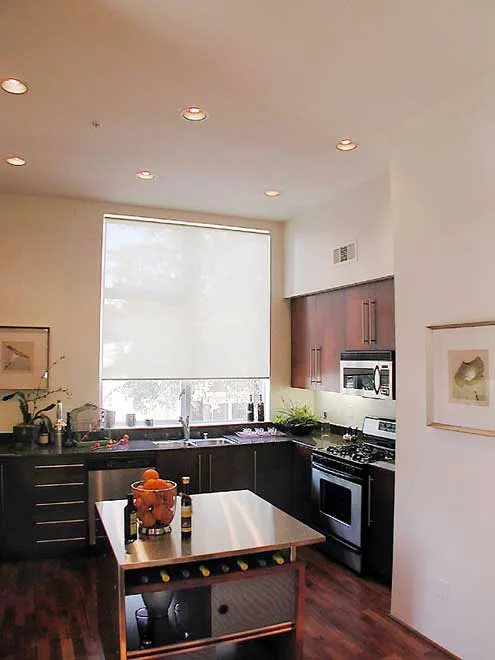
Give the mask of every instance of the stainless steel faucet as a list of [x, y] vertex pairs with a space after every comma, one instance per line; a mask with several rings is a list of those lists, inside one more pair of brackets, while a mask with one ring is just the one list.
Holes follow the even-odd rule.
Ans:
[[179, 417], [179, 421], [182, 425], [184, 438], [185, 440], [189, 440], [190, 438], [190, 419], [188, 414], [184, 420], [184, 417], [182, 416]]

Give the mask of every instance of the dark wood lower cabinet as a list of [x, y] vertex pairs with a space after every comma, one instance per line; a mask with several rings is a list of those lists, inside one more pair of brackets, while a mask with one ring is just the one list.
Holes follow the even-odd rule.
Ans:
[[202, 492], [202, 485], [200, 475], [202, 465], [201, 456], [201, 450], [189, 448], [187, 449], [169, 449], [157, 453], [156, 462], [156, 466], [162, 478], [174, 481], [178, 484], [178, 491], [180, 491], [181, 480], [182, 476], [190, 476], [190, 492], [194, 494]]
[[215, 492], [246, 489], [253, 490], [255, 481], [254, 472], [253, 449], [252, 445], [236, 445], [224, 447], [217, 447], [213, 449], [205, 451], [204, 458], [204, 468], [207, 472], [207, 476], [205, 492]]
[[366, 534], [365, 555], [366, 572], [381, 578], [389, 584], [392, 579], [393, 540], [395, 471], [377, 466], [370, 466], [368, 489], [368, 522]]
[[254, 446], [255, 492], [273, 505], [291, 514], [292, 500], [291, 496], [292, 488], [292, 444], [286, 442], [278, 444], [260, 444]]
[[293, 443], [293, 460], [292, 507], [292, 515], [299, 520], [311, 526], [311, 508], [310, 501], [312, 468], [311, 465], [312, 448], [301, 444]]

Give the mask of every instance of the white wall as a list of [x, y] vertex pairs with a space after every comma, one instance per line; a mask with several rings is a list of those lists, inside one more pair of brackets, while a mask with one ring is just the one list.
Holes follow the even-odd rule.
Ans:
[[[69, 409], [87, 402], [99, 403], [99, 323], [102, 226], [104, 212], [184, 219], [270, 229], [272, 233], [272, 343], [271, 353], [273, 394], [271, 405], [278, 409], [280, 402], [280, 391], [290, 383], [290, 314], [288, 304], [283, 298], [284, 266], [284, 224], [238, 218], [125, 206], [115, 204], [45, 197], [0, 195], [0, 325], [20, 325], [47, 326], [51, 327], [51, 357], [66, 355], [66, 359], [53, 369], [51, 385], [68, 387], [72, 392], [72, 399], [66, 402]], [[0, 405], [0, 431], [10, 431], [12, 424], [21, 421], [17, 404], [3, 401]]]
[[495, 636], [493, 632], [493, 613], [495, 609], [495, 572], [493, 565], [495, 542], [495, 439], [426, 428], [425, 354], [426, 324], [495, 319], [494, 287], [495, 283], [495, 187], [492, 179], [495, 148], [495, 80], [486, 80], [414, 121], [396, 137], [391, 170], [392, 213], [396, 226], [395, 256], [398, 389], [397, 417], [399, 434], [397, 462], [395, 544], [392, 613], [465, 660], [492, 660], [495, 656]]
[[[367, 181], [336, 197], [326, 206], [300, 215], [286, 224], [286, 274], [285, 295], [292, 296], [314, 292], [387, 276], [393, 275], [393, 234], [390, 214], [389, 177], [388, 172]], [[333, 248], [358, 240], [358, 261], [346, 264], [333, 265]]]
[[[324, 290], [393, 275], [393, 229], [390, 212], [389, 172], [371, 179], [334, 198], [327, 206], [302, 214], [287, 223], [285, 237], [286, 272], [285, 285], [286, 297]], [[395, 418], [395, 402], [384, 402], [319, 391], [315, 392], [309, 400], [304, 390], [293, 389], [286, 395], [294, 401], [308, 402], [320, 417], [326, 411], [330, 420], [337, 425], [361, 427], [365, 415], [378, 415]], [[358, 261], [333, 266], [333, 248], [354, 241], [358, 241]]]

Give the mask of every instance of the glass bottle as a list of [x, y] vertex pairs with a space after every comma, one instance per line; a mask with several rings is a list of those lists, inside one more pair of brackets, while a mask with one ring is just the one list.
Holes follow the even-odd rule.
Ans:
[[254, 420], [254, 407], [253, 396], [249, 394], [249, 402], [247, 408], [247, 421], [249, 422], [253, 422]]
[[259, 397], [259, 401], [257, 405], [257, 421], [263, 422], [264, 420], [264, 404], [262, 398], [262, 394], [260, 394]]
[[181, 531], [182, 537], [189, 537], [192, 532], [192, 500], [189, 492], [190, 476], [182, 476], [182, 483], [181, 506]]
[[124, 539], [126, 545], [137, 540], [137, 509], [134, 503], [133, 493], [129, 493], [127, 497], [127, 503], [124, 509]]
[[325, 411], [324, 410], [323, 415], [320, 427], [320, 435], [322, 440], [329, 440], [331, 435], [330, 430], [330, 423], [328, 419], [327, 412]]

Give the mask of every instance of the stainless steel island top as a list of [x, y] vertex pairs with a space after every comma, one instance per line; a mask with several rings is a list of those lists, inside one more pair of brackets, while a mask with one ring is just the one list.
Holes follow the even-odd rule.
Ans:
[[126, 500], [96, 502], [96, 506], [112, 548], [116, 560], [121, 569], [128, 570], [170, 564], [212, 559], [237, 554], [243, 554], [287, 548], [291, 548], [323, 542], [324, 536], [280, 510], [250, 491], [243, 490], [193, 495], [193, 530], [190, 538], [182, 540], [180, 528], [180, 512], [178, 508], [171, 526], [173, 531], [167, 535], [140, 539], [128, 546], [124, 546], [124, 519], [123, 512]]

